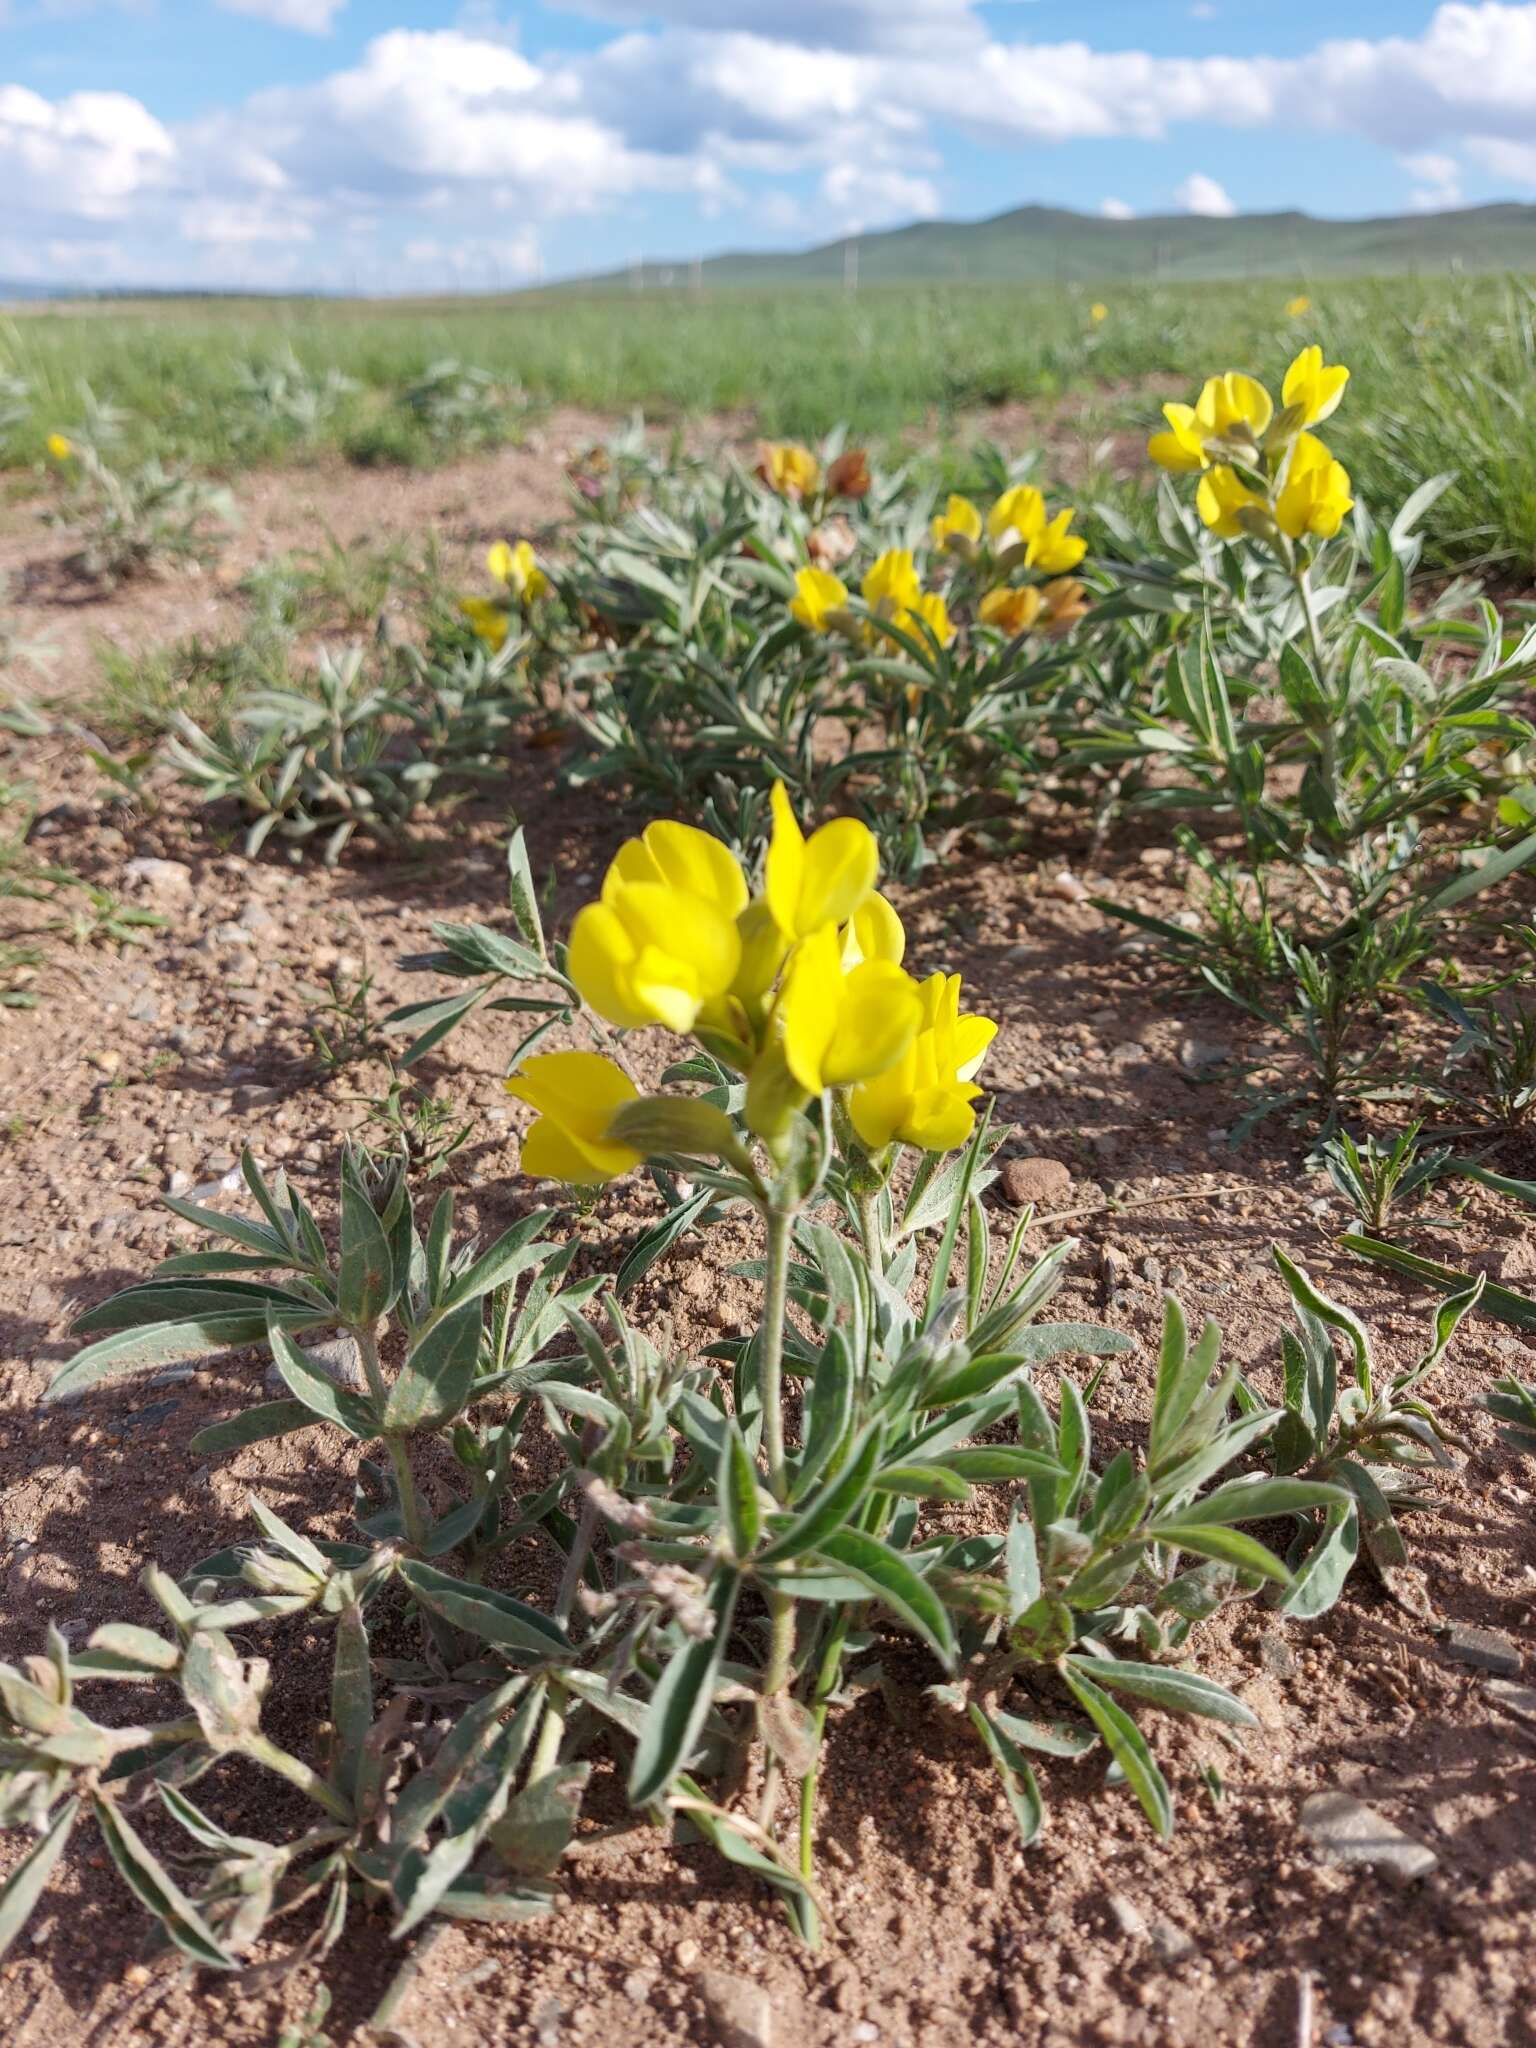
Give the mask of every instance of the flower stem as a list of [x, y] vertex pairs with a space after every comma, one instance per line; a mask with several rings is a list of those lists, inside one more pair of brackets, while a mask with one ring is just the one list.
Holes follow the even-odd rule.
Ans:
[[818, 1758], [800, 1785], [799, 1864], [802, 1877], [810, 1882], [814, 1872], [814, 1823], [820, 1764], [820, 1753], [830, 1698], [837, 1687], [850, 1617], [846, 1608], [839, 1615], [833, 1626], [818, 1670], [811, 1711]]
[[348, 1801], [311, 1767], [279, 1746], [261, 1731], [257, 1730], [246, 1735], [240, 1746], [252, 1760], [284, 1777], [336, 1820], [350, 1827], [355, 1819]]
[[[425, 1538], [426, 1528], [404, 1438], [387, 1432], [384, 1436], [395, 1478], [407, 1540], [414, 1549], [420, 1550]], [[372, 1328], [358, 1328], [355, 1334], [365, 1375], [377, 1413], [382, 1417], [388, 1393], [379, 1358], [376, 1336]]]
[[783, 1351], [793, 1213], [772, 1200], [765, 1211], [767, 1250], [762, 1323], [759, 1340], [759, 1390], [762, 1413], [762, 1437], [770, 1487], [777, 1501], [786, 1501], [788, 1492], [783, 1419]]

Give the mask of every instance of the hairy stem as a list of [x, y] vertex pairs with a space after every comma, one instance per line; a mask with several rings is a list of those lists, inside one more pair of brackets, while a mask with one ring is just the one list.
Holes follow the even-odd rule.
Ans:
[[251, 1759], [285, 1778], [336, 1820], [350, 1827], [354, 1818], [349, 1802], [311, 1767], [279, 1746], [258, 1729], [244, 1737], [241, 1747]]
[[[404, 1438], [393, 1434], [385, 1434], [384, 1438], [389, 1454], [398, 1492], [407, 1539], [413, 1548], [419, 1550], [424, 1542], [426, 1527]], [[364, 1372], [377, 1412], [382, 1416], [388, 1393], [379, 1357], [375, 1331], [370, 1328], [355, 1331]]]
[[766, 1211], [767, 1249], [762, 1322], [759, 1343], [759, 1389], [762, 1412], [762, 1440], [768, 1467], [769, 1487], [778, 1501], [786, 1501], [788, 1492], [783, 1419], [783, 1353], [793, 1212], [771, 1202]]

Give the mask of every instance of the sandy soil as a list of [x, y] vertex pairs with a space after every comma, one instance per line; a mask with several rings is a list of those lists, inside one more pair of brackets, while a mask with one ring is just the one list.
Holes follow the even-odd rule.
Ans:
[[[1531, 1838], [1536, 1729], [1496, 1705], [1481, 1674], [1451, 1660], [1436, 1630], [1452, 1621], [1502, 1630], [1535, 1671], [1536, 1477], [1496, 1439], [1478, 1397], [1503, 1372], [1536, 1377], [1532, 1347], [1482, 1319], [1467, 1327], [1438, 1390], [1466, 1460], [1413, 1530], [1421, 1595], [1399, 1603], [1362, 1572], [1324, 1622], [1280, 1631], [1261, 1603], [1235, 1607], [1202, 1635], [1202, 1667], [1243, 1694], [1263, 1723], [1235, 1755], [1200, 1728], [1147, 1716], [1180, 1802], [1176, 1843], [1161, 1850], [1097, 1762], [1047, 1769], [1048, 1832], [1024, 1854], [989, 1767], [928, 1708], [917, 1656], [833, 1726], [821, 1834], [833, 1928], [820, 1956], [806, 1955], [764, 1893], [711, 1857], [642, 1832], [572, 1859], [565, 1910], [532, 1928], [447, 1930], [395, 2020], [413, 2044], [732, 2043], [731, 1999], [765, 1988], [779, 2048], [937, 2048], [940, 2043], [1330, 2048], [1536, 2042], [1536, 1865]], [[188, 1446], [262, 1376], [256, 1353], [38, 1413], [35, 1398], [72, 1346], [69, 1321], [190, 1237], [155, 1200], [173, 1173], [217, 1180], [243, 1143], [299, 1175], [329, 1217], [334, 1146], [383, 1077], [375, 1064], [326, 1078], [311, 1060], [299, 985], [333, 971], [375, 973], [377, 1009], [430, 991], [393, 962], [427, 944], [433, 918], [501, 920], [506, 812], [525, 822], [536, 871], [556, 876], [553, 921], [568, 922], [629, 823], [616, 801], [560, 791], [549, 749], [518, 751], [504, 798], [428, 828], [411, 859], [360, 850], [338, 872], [239, 857], [228, 820], [180, 804], [140, 823], [103, 810], [92, 773], [45, 740], [0, 763], [56, 806], [42, 850], [116, 886], [136, 854], [183, 862], [186, 883], [156, 903], [172, 921], [123, 953], [53, 953], [36, 1010], [0, 1013], [0, 1655], [34, 1649], [51, 1617], [76, 1640], [105, 1618], [151, 1618], [136, 1575], [151, 1554], [176, 1572], [238, 1531], [252, 1491], [304, 1526], [339, 1534], [349, 1496], [346, 1450], [259, 1446], [210, 1469]], [[1037, 1250], [1071, 1229], [1080, 1241], [1060, 1310], [1128, 1330], [1138, 1347], [1095, 1397], [1094, 1424], [1109, 1452], [1147, 1415], [1162, 1285], [1225, 1326], [1228, 1351], [1273, 1391], [1286, 1301], [1267, 1254], [1275, 1239], [1366, 1315], [1389, 1364], [1418, 1355], [1425, 1305], [1333, 1246], [1347, 1214], [1283, 1127], [1231, 1152], [1232, 1092], [1196, 1073], [1208, 1051], [1251, 1052], [1249, 1028], [1059, 884], [1087, 853], [1043, 821], [1031, 852], [1002, 863], [966, 859], [899, 898], [917, 967], [960, 967], [974, 1005], [1004, 1020], [987, 1071], [1017, 1159], [1036, 1159], [1045, 1208], [1092, 1212], [1032, 1230]], [[87, 1836], [0, 1974], [0, 2039], [13, 2044], [267, 2044], [308, 2007], [312, 1974], [257, 1999], [154, 1958]], [[318, 535], [442, 528], [454, 548], [550, 518], [561, 505], [558, 452], [593, 436], [575, 419], [549, 423], [547, 443], [423, 478], [304, 473], [252, 480], [235, 566]], [[463, 1223], [489, 1234], [532, 1202], [514, 1170], [520, 1109], [498, 1087], [512, 1042], [504, 1019], [472, 1020], [428, 1071], [476, 1125], [455, 1172]], [[1356, 1791], [1438, 1854], [1439, 1868], [1409, 1890], [1320, 1866], [1297, 1828], [1302, 1800], [1329, 1786]], [[46, 575], [30, 581], [28, 604], [81, 659], [96, 634], [138, 645], [214, 623], [226, 598], [200, 583], [154, 586], [77, 611], [51, 602]], [[725, 1268], [744, 1247], [719, 1240], [660, 1262], [631, 1300], [657, 1342], [697, 1346], [740, 1306]], [[1529, 1283], [1528, 1215], [1474, 1193], [1458, 1232], [1423, 1229], [1421, 1248]], [[381, 1924], [356, 1921], [330, 1971], [335, 2043], [370, 2012], [400, 1959]], [[285, 1678], [274, 1730], [301, 1747], [326, 1698], [323, 1644], [300, 1625], [261, 1634]], [[1182, 903], [1183, 875], [1162, 844], [1127, 836], [1102, 872], [1113, 894], [1167, 915]], [[616, 1256], [648, 1212], [636, 1187], [619, 1185], [579, 1224], [591, 1258]], [[233, 1824], [273, 1822], [267, 1786], [227, 1771], [217, 1781]], [[31, 537], [0, 537], [0, 563], [44, 561]], [[6, 931], [37, 921], [35, 905], [0, 903]], [[1226, 1794], [1213, 1804], [1198, 1773], [1219, 1756]]]

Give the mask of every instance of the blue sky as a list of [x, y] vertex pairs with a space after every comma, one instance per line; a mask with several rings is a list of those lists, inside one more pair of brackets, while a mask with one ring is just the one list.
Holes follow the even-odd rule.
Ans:
[[1097, 212], [1253, 211], [1289, 207], [1348, 216], [1536, 196], [1536, 0], [996, 0], [568, 0], [537, 6], [470, 0], [0, 0], [0, 277], [375, 289], [474, 288], [729, 248], [797, 245], [932, 215], [977, 216], [1035, 200]]

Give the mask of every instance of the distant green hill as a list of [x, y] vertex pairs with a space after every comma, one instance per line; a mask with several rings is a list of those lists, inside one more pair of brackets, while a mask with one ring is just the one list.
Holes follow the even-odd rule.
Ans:
[[1032, 205], [976, 222], [927, 222], [830, 242], [800, 252], [730, 252], [699, 262], [654, 262], [582, 281], [597, 287], [683, 285], [694, 279], [714, 285], [781, 285], [844, 281], [855, 269], [859, 283], [1110, 281], [1123, 278], [1203, 280], [1505, 270], [1536, 271], [1536, 206], [1507, 203], [1455, 211], [1348, 221], [1325, 220], [1294, 211], [1220, 218], [1179, 215], [1110, 220]]

